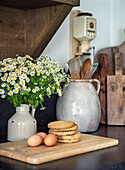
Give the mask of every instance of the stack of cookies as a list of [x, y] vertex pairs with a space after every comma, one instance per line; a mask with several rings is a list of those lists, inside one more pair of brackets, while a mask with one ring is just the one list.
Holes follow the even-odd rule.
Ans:
[[57, 142], [64, 143], [71, 143], [78, 142], [80, 139], [81, 133], [79, 131], [75, 131], [79, 128], [78, 127], [75, 123], [76, 122], [70, 121], [55, 121], [53, 122], [52, 122], [48, 124], [48, 128], [50, 128], [49, 133], [54, 134], [57, 136]]

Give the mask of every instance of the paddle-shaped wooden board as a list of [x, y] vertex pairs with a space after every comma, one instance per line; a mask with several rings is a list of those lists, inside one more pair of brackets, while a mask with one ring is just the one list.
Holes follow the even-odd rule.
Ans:
[[101, 149], [117, 145], [118, 144], [118, 140], [109, 138], [96, 136], [92, 135], [82, 134], [79, 142], [76, 143], [66, 144], [57, 143], [56, 145], [52, 147], [48, 147], [44, 145], [41, 145], [37, 147], [32, 147], [28, 146], [26, 140], [17, 141], [13, 142], [9, 142], [1, 144], [0, 145], [0, 155], [1, 155], [18, 160], [32, 164], [39, 164], [67, 157], [84, 153]]
[[107, 117], [108, 119], [107, 123], [110, 125], [125, 125], [125, 75], [121, 74], [123, 73], [123, 59], [122, 54], [117, 52], [116, 54], [115, 52], [115, 75], [111, 76], [107, 76]]

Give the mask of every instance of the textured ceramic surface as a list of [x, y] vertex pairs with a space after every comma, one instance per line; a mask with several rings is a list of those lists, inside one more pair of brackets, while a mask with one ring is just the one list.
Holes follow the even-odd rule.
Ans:
[[[82, 80], [70, 80], [69, 86], [63, 89], [63, 94], [62, 96], [58, 98], [57, 103], [56, 112], [57, 120], [68, 120], [75, 121], [75, 122], [78, 126], [78, 130], [81, 132], [91, 132], [96, 131], [99, 125], [100, 117], [101, 113], [101, 109], [100, 102], [98, 96], [98, 95], [100, 88], [100, 84], [98, 80], [94, 79], [86, 80], [88, 79], [84, 79]], [[95, 89], [92, 83], [92, 82], [96, 82], [97, 84], [97, 92]]]
[[16, 108], [16, 112], [8, 121], [8, 131], [7, 136], [8, 134], [7, 139], [10, 141], [14, 141], [19, 140], [26, 139], [30, 136], [36, 133], [36, 121], [29, 112], [29, 106], [24, 104], [20, 105], [22, 106]]

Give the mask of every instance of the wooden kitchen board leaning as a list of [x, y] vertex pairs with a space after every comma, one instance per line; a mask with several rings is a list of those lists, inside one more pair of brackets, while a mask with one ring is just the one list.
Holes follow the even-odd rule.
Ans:
[[[100, 59], [101, 55], [107, 55], [108, 70], [109, 69], [111, 73], [112, 74], [108, 73], [106, 74], [109, 75], [115, 75], [115, 68], [114, 57], [116, 52], [118, 52], [122, 53], [123, 65], [122, 64], [123, 68], [122, 67], [123, 71], [123, 75], [125, 75], [125, 42], [122, 43], [122, 44], [118, 46], [110, 47], [102, 49], [99, 51], [97, 53], [95, 57], [95, 61], [93, 62], [100, 62]], [[103, 110], [101, 114], [102, 114], [102, 117], [100, 122], [104, 124], [107, 124], [107, 107], [104, 103], [104, 106], [103, 103], [104, 101], [102, 99], [104, 95], [105, 104], [106, 102], [107, 104], [106, 94], [107, 96], [107, 85], [106, 81], [108, 79], [105, 79], [105, 81], [101, 82], [100, 83], [100, 94], [99, 96], [102, 109]], [[104, 75], [105, 74], [100, 74], [101, 69], [96, 76], [95, 74], [94, 77], [95, 75], [94, 79], [95, 78], [99, 79], [104, 80]], [[105, 67], [104, 65], [104, 69], [105, 71]], [[105, 85], [103, 84], [104, 82], [105, 84]], [[102, 106], [103, 104], [103, 108]]]
[[32, 147], [28, 146], [26, 140], [17, 141], [4, 143], [0, 144], [0, 155], [8, 157], [14, 159], [18, 160], [31, 164], [39, 164], [48, 162], [76, 155], [88, 152], [99, 150], [105, 148], [111, 147], [117, 145], [118, 145], [118, 140], [116, 139], [109, 138], [96, 136], [92, 135], [82, 134], [79, 142], [75, 143], [67, 144], [57, 143], [56, 145], [52, 147], [48, 147], [44, 145], [41, 145], [37, 147]]
[[109, 76], [107, 76], [107, 123], [110, 125], [125, 125], [125, 88], [125, 75], [122, 75], [123, 68], [122, 65], [123, 62], [122, 58], [122, 54], [117, 52], [116, 54], [115, 52], [115, 75]]
[[108, 59], [108, 55], [104, 53], [103, 53], [99, 55], [99, 62], [102, 66], [101, 67], [98, 71], [98, 75], [97, 73], [94, 74], [92, 78], [98, 79], [100, 82], [100, 90], [99, 97], [101, 105], [101, 118], [100, 122], [104, 124], [107, 123], [107, 90], [106, 92], [107, 86], [107, 82], [106, 84], [107, 79], [107, 75], [111, 75], [113, 74], [109, 67]]

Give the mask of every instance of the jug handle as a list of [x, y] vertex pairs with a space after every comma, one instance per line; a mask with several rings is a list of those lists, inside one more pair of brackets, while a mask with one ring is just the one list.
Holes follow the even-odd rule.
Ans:
[[92, 82], [96, 82], [97, 84], [97, 90], [96, 88], [97, 94], [99, 94], [100, 88], [100, 84], [99, 80], [95, 79], [91, 79], [89, 80], [92, 84]]

